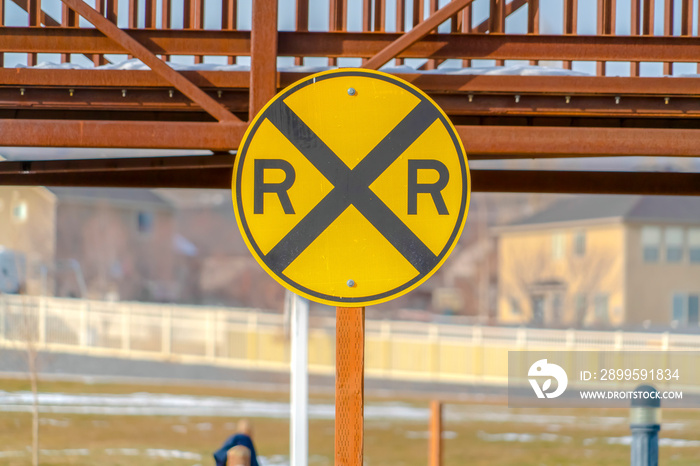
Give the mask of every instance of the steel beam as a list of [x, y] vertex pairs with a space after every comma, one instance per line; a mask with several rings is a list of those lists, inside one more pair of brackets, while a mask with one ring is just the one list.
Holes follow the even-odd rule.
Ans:
[[[644, 78], [577, 76], [512, 76], [490, 75], [462, 75], [411, 73], [398, 73], [397, 76], [419, 87], [427, 92], [457, 93], [488, 93], [514, 95], [534, 94], [566, 96], [587, 95], [626, 95], [669, 97], [681, 96], [698, 97], [698, 78]], [[171, 88], [171, 84], [163, 78], [149, 71], [121, 70], [89, 70], [16, 68], [12, 69], [0, 69], [0, 87], [60, 87], [67, 88], [96, 87], [100, 88], [115, 87], [120, 90], [126, 88]], [[248, 89], [251, 75], [246, 71], [181, 71], [182, 75], [199, 87], [211, 89], [230, 88]], [[285, 87], [311, 74], [307, 72], [278, 72], [279, 87]], [[166, 91], [164, 98], [169, 97]]]
[[641, 128], [552, 127], [518, 126], [458, 126], [457, 130], [462, 140], [468, 156], [480, 156], [484, 158], [499, 158], [588, 157], [613, 156], [643, 156], [696, 157], [700, 156], [700, 130]]
[[277, 0], [255, 0], [253, 4], [251, 42], [250, 102], [249, 107], [249, 122], [277, 92], [277, 24]]
[[[0, 185], [31, 186], [39, 185], [45, 186], [118, 187], [230, 189], [233, 163], [233, 155], [215, 156], [154, 157], [134, 159], [101, 159], [64, 161], [0, 162]], [[472, 169], [471, 174], [472, 192], [513, 192], [586, 194], [700, 195], [700, 173], [555, 171], [537, 170], [488, 170]]]
[[[700, 157], [700, 130], [651, 128], [617, 128], [544, 126], [456, 126], [469, 158], [520, 158], [638, 156]], [[115, 121], [24, 120], [0, 119], [0, 146], [49, 147], [88, 147], [190, 149], [225, 151], [237, 148], [247, 127], [246, 123], [234, 123]]]
[[191, 149], [219, 151], [226, 151], [236, 149], [247, 127], [247, 123], [160, 122], [138, 121], [88, 121], [54, 120], [22, 120], [0, 119], [0, 146], [49, 147], [137, 148]]
[[[601, 61], [696, 62], [700, 53], [700, 38], [683, 36], [612, 36], [484, 34], [459, 33], [432, 33], [395, 55], [400, 58], [445, 58]], [[373, 56], [405, 35], [399, 33], [363, 32], [278, 32], [278, 56], [338, 57], [360, 57]], [[154, 54], [189, 55], [201, 54], [226, 56], [250, 54], [250, 33], [245, 31], [181, 30], [125, 30], [128, 34]], [[99, 32], [87, 29], [53, 28], [25, 28], [5, 27], [3, 31], [3, 39], [0, 43], [0, 52], [79, 53], [124, 53], [123, 48], [101, 36]]]
[[[573, 119], [600, 118], [598, 122], [586, 121], [585, 126], [623, 126], [633, 124], [646, 127], [672, 127], [680, 125], [690, 128], [700, 128], [700, 108], [695, 97], [623, 96], [618, 102], [614, 96], [598, 95], [566, 96], [531, 94], [520, 94], [517, 103], [513, 94], [489, 93], [472, 94], [471, 98], [461, 93], [449, 93], [427, 90], [428, 95], [451, 117], [467, 116], [479, 118], [489, 118], [488, 124], [498, 124], [492, 118], [525, 117], [537, 119], [534, 125], [547, 125], [545, 118], [569, 118], [567, 125], [574, 126], [581, 124]], [[103, 120], [116, 119], [210, 121], [211, 117], [202, 111], [200, 107], [178, 92], [168, 88], [99, 88], [95, 87], [57, 88], [22, 87], [0, 88], [0, 119], [3, 112], [14, 111], [13, 118], [53, 118], [52, 113], [60, 111], [82, 112], [62, 114], [63, 119]], [[249, 115], [249, 94], [247, 89], [205, 89], [208, 95], [216, 99], [229, 110], [239, 115]], [[503, 121], [499, 124], [513, 124]]]

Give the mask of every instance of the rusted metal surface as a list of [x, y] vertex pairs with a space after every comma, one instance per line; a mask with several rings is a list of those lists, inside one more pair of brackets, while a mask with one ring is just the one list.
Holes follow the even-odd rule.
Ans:
[[[672, 35], [673, 28], [674, 24], [674, 15], [673, 0], [664, 0], [664, 35], [668, 36]], [[665, 62], [663, 65], [663, 71], [664, 75], [673, 75], [673, 64], [669, 62]]]
[[[232, 155], [212, 156], [162, 157], [134, 159], [112, 159], [36, 162], [0, 162], [0, 185], [23, 185], [105, 187], [121, 187], [230, 189], [232, 166]], [[632, 194], [700, 196], [700, 173], [650, 172], [612, 172], [524, 170], [493, 170], [471, 169], [472, 192], [553, 193], [584, 194]]]
[[[631, 0], [631, 13], [631, 22], [630, 35], [634, 36], [638, 36], [640, 33], [641, 11], [641, 0]], [[630, 76], [634, 77], [638, 77], [640, 73], [640, 62], [630, 62]]]
[[[539, 0], [528, 0], [527, 4], [528, 6], [528, 34], [539, 34], [540, 30], [539, 26], [540, 24], [540, 15]], [[567, 13], [567, 1], [564, 1], [564, 7], [565, 25], [564, 30], [566, 34], [566, 22], [568, 18]], [[529, 65], [536, 65], [540, 62], [536, 60], [531, 60]], [[570, 67], [570, 61], [562, 63], [564, 68]]]
[[[486, 34], [428, 34], [422, 29], [405, 39], [411, 32], [405, 34], [389, 33], [373, 33], [369, 35], [355, 32], [278, 32], [278, 56], [328, 57], [356, 57], [373, 56], [392, 45], [388, 60], [394, 56], [393, 50], [400, 58], [495, 59], [602, 61], [690, 62], [695, 63], [700, 55], [700, 42], [696, 37], [632, 36], [593, 36]], [[178, 30], [134, 30], [127, 33], [154, 54], [191, 55], [197, 54], [226, 56], [251, 54], [249, 31]], [[3, 39], [0, 43], [0, 52], [26, 52], [34, 50], [40, 53], [124, 53], [124, 49], [97, 31], [88, 29], [48, 28], [25, 29], [8, 27], [3, 30]], [[423, 37], [414, 42], [417, 34]], [[400, 39], [404, 39], [397, 45], [393, 43]], [[459, 0], [466, 3], [473, 0]]]
[[157, 57], [145, 47], [100, 14], [82, 0], [61, 0], [66, 4], [90, 22], [104, 34], [135, 56], [179, 90], [199, 105], [216, 119], [223, 122], [241, 122], [238, 118], [172, 68]]
[[[642, 78], [570, 76], [510, 76], [488, 75], [449, 75], [414, 73], [399, 73], [395, 74], [428, 92], [437, 91], [461, 94], [466, 97], [468, 93], [533, 94], [533, 99], [540, 95], [557, 95], [563, 97], [567, 95], [605, 95], [674, 97], [678, 96], [697, 97], [698, 78]], [[115, 87], [120, 89], [131, 85], [138, 88], [151, 87], [172, 88], [167, 80], [149, 71], [121, 70], [56, 70], [17, 68], [13, 69], [0, 69], [0, 81], [3, 87], [15, 87], [17, 91], [23, 86], [67, 88], [73, 86], [77, 88], [86, 87]], [[250, 81], [249, 72], [183, 71], [180, 73], [201, 88], [248, 88]], [[308, 72], [278, 72], [281, 88], [309, 75]], [[675, 101], [671, 100], [668, 105], [672, 106]], [[163, 97], [169, 97], [166, 91]]]
[[[449, 18], [460, 11], [467, 5], [475, 0], [452, 0], [449, 4], [434, 13], [428, 18], [416, 26], [409, 32], [403, 34], [390, 44], [385, 47], [364, 64], [363, 67], [369, 69], [378, 69], [392, 59], [427, 35], [435, 28]], [[433, 56], [433, 54], [429, 54], [428, 56]]]
[[[598, 122], [598, 126], [629, 126], [620, 119], [643, 118], [652, 127], [672, 127], [675, 119], [688, 120], [700, 117], [700, 108], [693, 92], [697, 85], [696, 78], [680, 78], [676, 80], [649, 78], [640, 81], [628, 78], [588, 77], [511, 77], [503, 76], [425, 75], [416, 73], [397, 75], [423, 88], [451, 117], [463, 115], [485, 117], [520, 116], [541, 117], [553, 116], [572, 117], [600, 117], [608, 120]], [[150, 119], [147, 112], [202, 111], [199, 106], [171, 87], [167, 81], [148, 71], [116, 71], [65, 70], [57, 74], [50, 70], [20, 69], [16, 70], [0, 70], [0, 78], [8, 87], [0, 87], [0, 109], [33, 110], [82, 110], [94, 113], [102, 110], [104, 114], [85, 118], [115, 118], [114, 110], [136, 112], [128, 118]], [[249, 108], [248, 86], [250, 81], [248, 72], [187, 71], [182, 74], [233, 113], [247, 116]], [[280, 87], [295, 82], [309, 73], [278, 73]], [[54, 80], [55, 87], [38, 87], [49, 78]], [[576, 85], [577, 93], [568, 93], [572, 85]], [[652, 122], [651, 117], [666, 120]], [[517, 103], [513, 95], [520, 95]], [[121, 91], [130, 86], [126, 94]], [[570, 126], [579, 124], [571, 120]]]
[[[565, 0], [563, 5], [564, 11], [564, 19], [563, 30], [564, 34], [571, 35], [577, 33], [577, 22], [578, 0]], [[564, 69], [572, 69], [572, 60], [564, 60], [562, 64]]]
[[442, 430], [442, 404], [440, 401], [433, 400], [430, 404], [429, 439], [429, 466], [442, 466], [443, 451]]
[[335, 466], [363, 466], [364, 408], [364, 361], [365, 339], [365, 307], [353, 308], [336, 307], [336, 337], [335, 426]]
[[251, 120], [277, 92], [276, 58], [278, 53], [277, 48], [277, 0], [256, 0], [253, 4], [253, 11], [251, 41], [250, 103], [249, 108], [249, 120]]
[[[505, 32], [505, 0], [490, 0], [489, 30], [493, 34], [501, 34]], [[504, 60], [496, 60], [496, 66], [504, 66]]]
[[[397, 65], [410, 58], [425, 60], [424, 70], [439, 67], [445, 60], [456, 59], [468, 67], [475, 60], [528, 60], [532, 65], [544, 61], [563, 61], [563, 68], [572, 68], [576, 62], [595, 62], [598, 76], [473, 76], [433, 73], [398, 74], [432, 96], [453, 120], [471, 158], [523, 158], [648, 155], [653, 156], [699, 156], [700, 115], [697, 78], [640, 78], [640, 63], [661, 62], [666, 73], [672, 73], [674, 63], [699, 63], [700, 40], [692, 35], [698, 23], [692, 0], [665, 0], [657, 13], [652, 0], [631, 0], [629, 36], [619, 35], [614, 26], [620, 22], [617, 0], [590, 0], [584, 7], [596, 10], [597, 36], [577, 35], [579, 0], [563, 0], [561, 19], [563, 35], [540, 35], [540, 0], [488, 0], [489, 15], [479, 24], [473, 24], [472, 0], [453, 0], [439, 9], [437, 0], [397, 1], [395, 9], [387, 9], [386, 0], [326, 0], [328, 9], [327, 31], [309, 31], [310, 0], [295, 0], [295, 31], [277, 31], [276, 0], [253, 1], [252, 31], [238, 31], [237, 0], [222, 0], [220, 26], [204, 30], [204, 9], [211, 5], [207, 0], [121, 0], [126, 18], [118, 18], [119, 0], [95, 0], [94, 9], [80, 0], [66, 0], [60, 20], [47, 14], [48, 0], [11, 0], [27, 12], [27, 27], [4, 27], [5, 2], [0, 2], [0, 61], [6, 52], [28, 53], [28, 64], [35, 64], [37, 53], [61, 53], [61, 62], [69, 62], [72, 54], [83, 54], [98, 65], [106, 62], [105, 54], [127, 54], [138, 57], [154, 71], [38, 69], [0, 69], [0, 145], [22, 145], [76, 147], [188, 148], [221, 151], [236, 149], [247, 125], [240, 120], [251, 117], [281, 88], [309, 74], [276, 70], [276, 58], [289, 55], [298, 66], [314, 56], [336, 63], [339, 58], [363, 58], [365, 66], [375, 69], [395, 58]], [[252, 71], [221, 72], [204, 70], [176, 72], [160, 59], [178, 55], [191, 56], [197, 64], [210, 56], [222, 56], [231, 64], [239, 57], [252, 56]], [[507, 34], [505, 28], [506, 17], [526, 6], [527, 34]], [[609, 61], [630, 62], [630, 78], [604, 77]], [[348, 32], [350, 15], [361, 24], [361, 32]], [[76, 10], [98, 28], [80, 27]], [[654, 24], [663, 25], [664, 35], [654, 36]], [[117, 19], [129, 29], [116, 28]], [[147, 179], [145, 168], [138, 179]], [[231, 122], [220, 126], [215, 120]]]
[[461, 138], [468, 156], [481, 155], [488, 157], [559, 157], [628, 156], [632, 155], [651, 156], [700, 157], [700, 131], [694, 130], [650, 128], [608, 128], [517, 126], [457, 126], [457, 131]]
[[[308, 32], [309, 0], [296, 0], [295, 17], [295, 21], [296, 31], [303, 32]], [[304, 64], [304, 56], [295, 56], [295, 65], [300, 66]]]
[[89, 121], [67, 120], [0, 119], [0, 146], [125, 148], [201, 149], [217, 151], [227, 151], [237, 148], [247, 127], [245, 123], [160, 122], [156, 121]]
[[[554, 126], [472, 126], [458, 125], [456, 129], [462, 140], [469, 157], [474, 159], [483, 158], [626, 156], [634, 155], [648, 156], [700, 157], [700, 131], [692, 129], [572, 127]], [[174, 149], [232, 150], [237, 148], [247, 125], [243, 123], [168, 122], [142, 121], [92, 121], [12, 119], [0, 119], [0, 146], [73, 147], [159, 148]]]

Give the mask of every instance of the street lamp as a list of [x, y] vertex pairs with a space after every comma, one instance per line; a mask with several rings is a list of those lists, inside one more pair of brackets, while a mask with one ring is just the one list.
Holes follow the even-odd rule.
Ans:
[[631, 466], [658, 466], [658, 433], [660, 429], [661, 415], [659, 393], [654, 387], [647, 385], [641, 385], [634, 390], [635, 394], [631, 400], [630, 419], [630, 426], [632, 434], [631, 453]]

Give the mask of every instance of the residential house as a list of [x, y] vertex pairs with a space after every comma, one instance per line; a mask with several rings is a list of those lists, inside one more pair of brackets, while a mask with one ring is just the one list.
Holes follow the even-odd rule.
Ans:
[[587, 195], [563, 199], [535, 214], [495, 230], [498, 240], [498, 321], [503, 324], [564, 327], [699, 327], [700, 273], [700, 199], [689, 197]]
[[145, 189], [13, 187], [0, 187], [0, 246], [22, 254], [26, 260], [26, 293], [33, 294], [120, 300], [193, 302], [197, 300], [196, 279], [192, 279], [192, 263], [197, 249], [175, 231], [174, 207], [152, 191]]

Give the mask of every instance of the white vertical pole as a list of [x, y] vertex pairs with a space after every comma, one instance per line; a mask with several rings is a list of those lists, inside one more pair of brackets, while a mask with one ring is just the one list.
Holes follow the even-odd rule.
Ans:
[[309, 303], [307, 299], [294, 295], [289, 297], [291, 308], [291, 346], [290, 421], [290, 450], [291, 466], [307, 466], [308, 462], [308, 337]]

